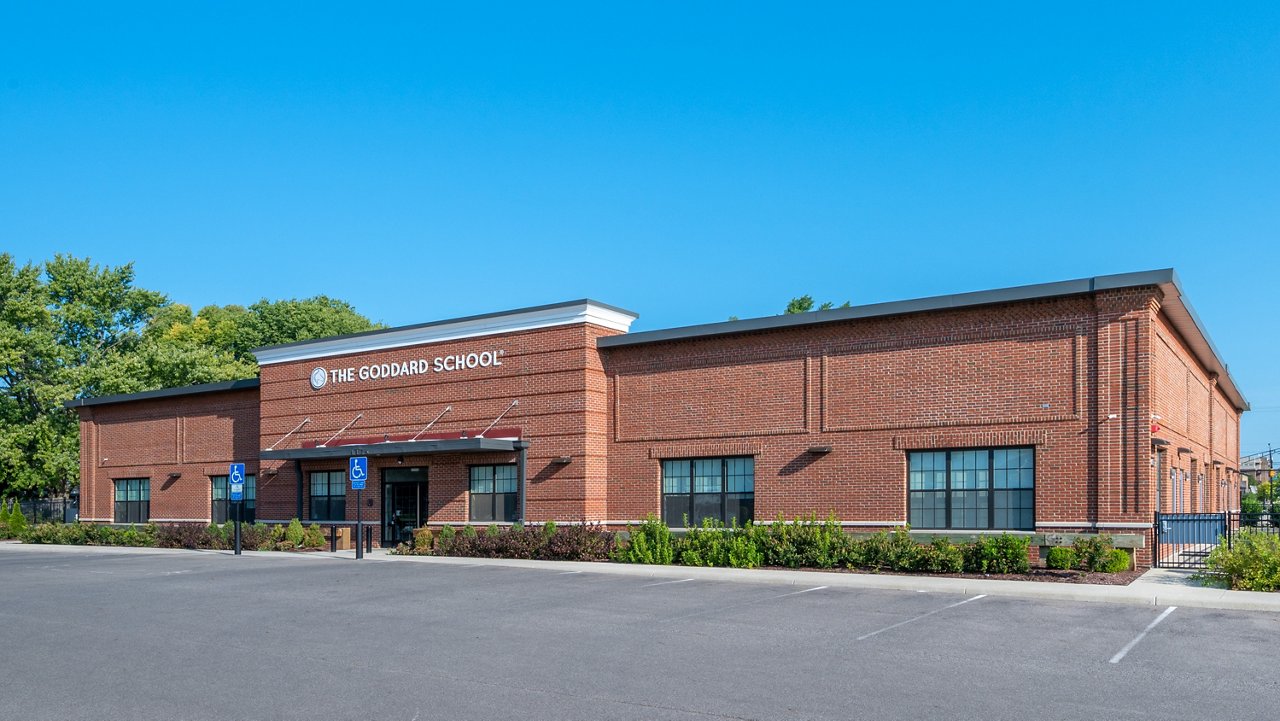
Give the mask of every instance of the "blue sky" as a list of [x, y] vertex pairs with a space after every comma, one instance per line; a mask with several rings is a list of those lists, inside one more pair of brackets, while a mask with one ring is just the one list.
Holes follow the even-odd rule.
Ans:
[[1255, 409], [1243, 422], [1242, 452], [1280, 443], [1280, 381], [1277, 377], [1275, 267], [1280, 229], [1280, 3], [886, 5], [624, 4], [382, 4], [375, 8], [307, 3], [34, 4], [0, 6], [0, 248], [28, 261], [66, 252], [111, 264], [135, 261], [139, 283], [194, 306], [327, 294], [347, 299], [375, 320], [395, 325], [588, 296], [636, 310], [644, 329], [777, 313], [794, 295], [863, 303], [1172, 266]]

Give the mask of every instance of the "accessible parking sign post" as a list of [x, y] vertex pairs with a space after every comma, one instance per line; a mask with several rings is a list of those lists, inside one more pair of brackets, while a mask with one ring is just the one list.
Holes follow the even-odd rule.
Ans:
[[356, 554], [356, 559], [363, 559], [364, 549], [361, 494], [364, 488], [367, 477], [367, 457], [359, 456], [354, 456], [349, 459], [348, 474], [352, 488], [357, 494], [356, 509], [357, 513]]
[[229, 500], [235, 504], [234, 549], [234, 555], [242, 555], [242, 538], [241, 531], [243, 498], [245, 478], [245, 463], [231, 463], [229, 467], [228, 481], [229, 485]]

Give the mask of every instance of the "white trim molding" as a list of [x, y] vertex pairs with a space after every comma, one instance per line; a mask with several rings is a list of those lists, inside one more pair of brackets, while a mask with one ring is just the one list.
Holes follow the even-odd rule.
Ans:
[[264, 365], [375, 351], [573, 324], [592, 324], [625, 333], [638, 315], [588, 300], [473, 317], [315, 340], [257, 349], [254, 353], [260, 365]]

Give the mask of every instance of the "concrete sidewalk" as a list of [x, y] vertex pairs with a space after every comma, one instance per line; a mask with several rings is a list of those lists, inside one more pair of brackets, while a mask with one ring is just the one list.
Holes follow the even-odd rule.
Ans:
[[[762, 569], [741, 569], [579, 562], [392, 555], [382, 548], [365, 555], [365, 561], [380, 563], [421, 563], [442, 565], [508, 567], [561, 573], [575, 572], [655, 579], [687, 579], [771, 585], [909, 591], [999, 596], [1031, 599], [1210, 608], [1280, 613], [1280, 593], [1236, 591], [1198, 586], [1190, 579], [1190, 572], [1153, 569], [1126, 586], [882, 574]], [[102, 553], [232, 555], [231, 551], [194, 551], [170, 549], [39, 545], [0, 543], [0, 552], [78, 551]], [[354, 551], [294, 553], [245, 551], [244, 557], [286, 560], [354, 560]]]

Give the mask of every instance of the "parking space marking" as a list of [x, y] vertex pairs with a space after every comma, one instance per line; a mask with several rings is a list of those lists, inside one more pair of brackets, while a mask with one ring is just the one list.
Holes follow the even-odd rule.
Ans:
[[718, 606], [714, 608], [701, 610], [677, 616], [657, 620], [663, 622], [668, 622], [686, 619], [709, 614], [722, 614], [727, 610], [739, 608], [802, 594], [827, 588], [827, 586], [819, 586], [797, 591], [754, 599], [738, 603]]
[[644, 584], [640, 588], [664, 585], [671, 584], [677, 584], [695, 580], [691, 578], [684, 578], [686, 579], [671, 580], [652, 583]]
[[949, 609], [957, 607], [980, 599], [986, 597], [986, 594], [981, 594], [943, 607], [891, 625], [861, 636], [855, 640], [860, 641], [870, 638], [879, 634], [922, 619]]
[[1173, 612], [1178, 607], [1174, 606], [1170, 606], [1158, 616], [1141, 632], [1110, 659], [1109, 663], [1114, 664], [1118, 664], [1127, 654], [1131, 650], [1154, 628]]
[[572, 575], [581, 574], [585, 572], [578, 570], [580, 571], [571, 571], [563, 572], [557, 575]]

